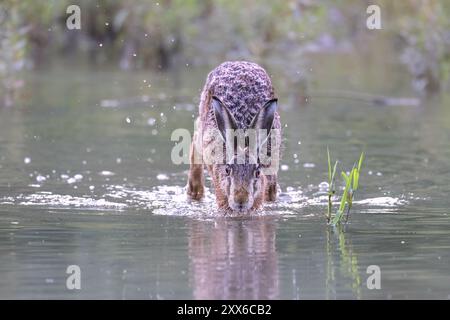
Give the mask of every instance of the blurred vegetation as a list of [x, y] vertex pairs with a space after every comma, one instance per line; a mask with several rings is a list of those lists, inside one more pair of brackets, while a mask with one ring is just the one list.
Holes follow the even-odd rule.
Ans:
[[[126, 70], [140, 69], [144, 68], [162, 70], [188, 65], [213, 65], [228, 59], [248, 59], [278, 67], [288, 79], [305, 87], [309, 76], [305, 64], [308, 54], [349, 52], [364, 50], [376, 31], [389, 39], [398, 54], [398, 61], [405, 64], [411, 75], [414, 88], [421, 92], [430, 93], [441, 91], [448, 85], [450, 65], [450, 1], [427, 0], [379, 1], [344, 0], [332, 1], [293, 0], [285, 1], [256, 0], [236, 1], [163, 0], [159, 1], [133, 0], [118, 1], [112, 0], [80, 0], [76, 1], [60, 0], [1, 0], [0, 7], [0, 93], [9, 105], [20, 84], [20, 71], [25, 68], [41, 68], [65, 60], [74, 63], [88, 62], [94, 65], [107, 66], [114, 65]], [[375, 31], [366, 29], [366, 9], [369, 4], [378, 4], [381, 8], [383, 30]], [[66, 25], [66, 7], [75, 3], [81, 7], [81, 30], [67, 30]]]
[[433, 92], [440, 91], [445, 84], [448, 84], [450, 72], [450, 1], [443, 1], [431, 0], [425, 1], [412, 0], [408, 1], [395, 2], [395, 12], [399, 11], [405, 13], [395, 20], [396, 24], [392, 26], [392, 32], [401, 39], [401, 61], [407, 65], [410, 72], [413, 76], [413, 85], [418, 91]]

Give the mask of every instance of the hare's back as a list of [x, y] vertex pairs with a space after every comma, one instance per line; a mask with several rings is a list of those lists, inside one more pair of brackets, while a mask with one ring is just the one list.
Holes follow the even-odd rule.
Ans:
[[[252, 119], [267, 101], [274, 98], [274, 90], [270, 79], [266, 71], [261, 67], [254, 63], [243, 61], [237, 61], [235, 62], [224, 62], [212, 71], [208, 76], [206, 88], [211, 95], [219, 98], [231, 112], [235, 118], [239, 127], [244, 128], [248, 127]], [[208, 110], [212, 114], [212, 110]]]

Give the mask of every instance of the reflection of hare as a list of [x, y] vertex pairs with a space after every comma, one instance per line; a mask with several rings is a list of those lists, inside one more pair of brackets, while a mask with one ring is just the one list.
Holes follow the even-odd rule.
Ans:
[[[280, 130], [270, 130], [280, 128], [280, 120], [277, 110], [277, 100], [269, 76], [263, 68], [254, 63], [240, 61], [238, 62], [225, 62], [212, 71], [208, 76], [201, 97], [197, 127], [191, 147], [191, 164], [188, 183], [188, 193], [192, 199], [201, 199], [204, 193], [203, 165], [205, 164], [213, 180], [217, 203], [220, 208], [228, 211], [247, 212], [259, 208], [264, 200], [273, 202], [276, 198], [277, 188], [277, 180], [276, 171], [268, 174], [263, 169], [260, 159], [249, 154], [249, 148], [245, 148], [245, 154], [250, 160], [242, 164], [235, 163], [234, 158], [226, 163], [217, 159], [209, 163], [204, 163], [205, 157], [216, 155], [213, 148], [218, 134], [226, 143], [225, 150], [236, 152], [233, 141], [227, 141], [227, 131], [241, 129], [259, 131], [263, 130], [267, 135], [273, 131], [274, 138], [279, 142], [280, 136]], [[278, 148], [271, 147], [271, 143], [268, 143], [267, 151], [269, 155], [276, 152], [278, 157]], [[265, 139], [261, 139], [258, 143], [260, 148]]]
[[275, 246], [275, 234], [276, 226], [273, 220], [261, 217], [256, 219], [248, 220], [216, 220], [214, 225], [200, 221], [193, 221], [189, 233], [189, 255], [191, 262], [191, 279], [193, 287], [194, 299], [275, 299], [279, 297], [278, 278], [278, 261]]

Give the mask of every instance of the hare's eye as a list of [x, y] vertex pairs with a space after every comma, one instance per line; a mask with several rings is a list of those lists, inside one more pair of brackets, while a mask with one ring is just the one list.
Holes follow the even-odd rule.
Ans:
[[225, 172], [228, 177], [231, 173], [231, 167], [227, 166], [225, 168]]
[[260, 176], [260, 169], [256, 169], [254, 173], [255, 178], [258, 179]]

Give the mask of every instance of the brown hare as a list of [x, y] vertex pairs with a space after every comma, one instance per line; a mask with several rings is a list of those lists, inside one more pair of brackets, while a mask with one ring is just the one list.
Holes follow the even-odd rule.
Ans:
[[[196, 128], [190, 152], [190, 169], [187, 188], [188, 195], [193, 199], [198, 200], [204, 196], [204, 186], [203, 167], [207, 169], [212, 178], [217, 205], [224, 213], [248, 213], [260, 208], [264, 201], [275, 201], [277, 194], [277, 175], [279, 152], [279, 142], [281, 138], [281, 131], [280, 119], [277, 109], [277, 101], [271, 81], [265, 70], [257, 64], [243, 61], [223, 63], [209, 73], [201, 95], [201, 99], [199, 107], [199, 116], [196, 121]], [[270, 162], [262, 161], [262, 156], [267, 156]], [[249, 132], [255, 132], [254, 139]]]

